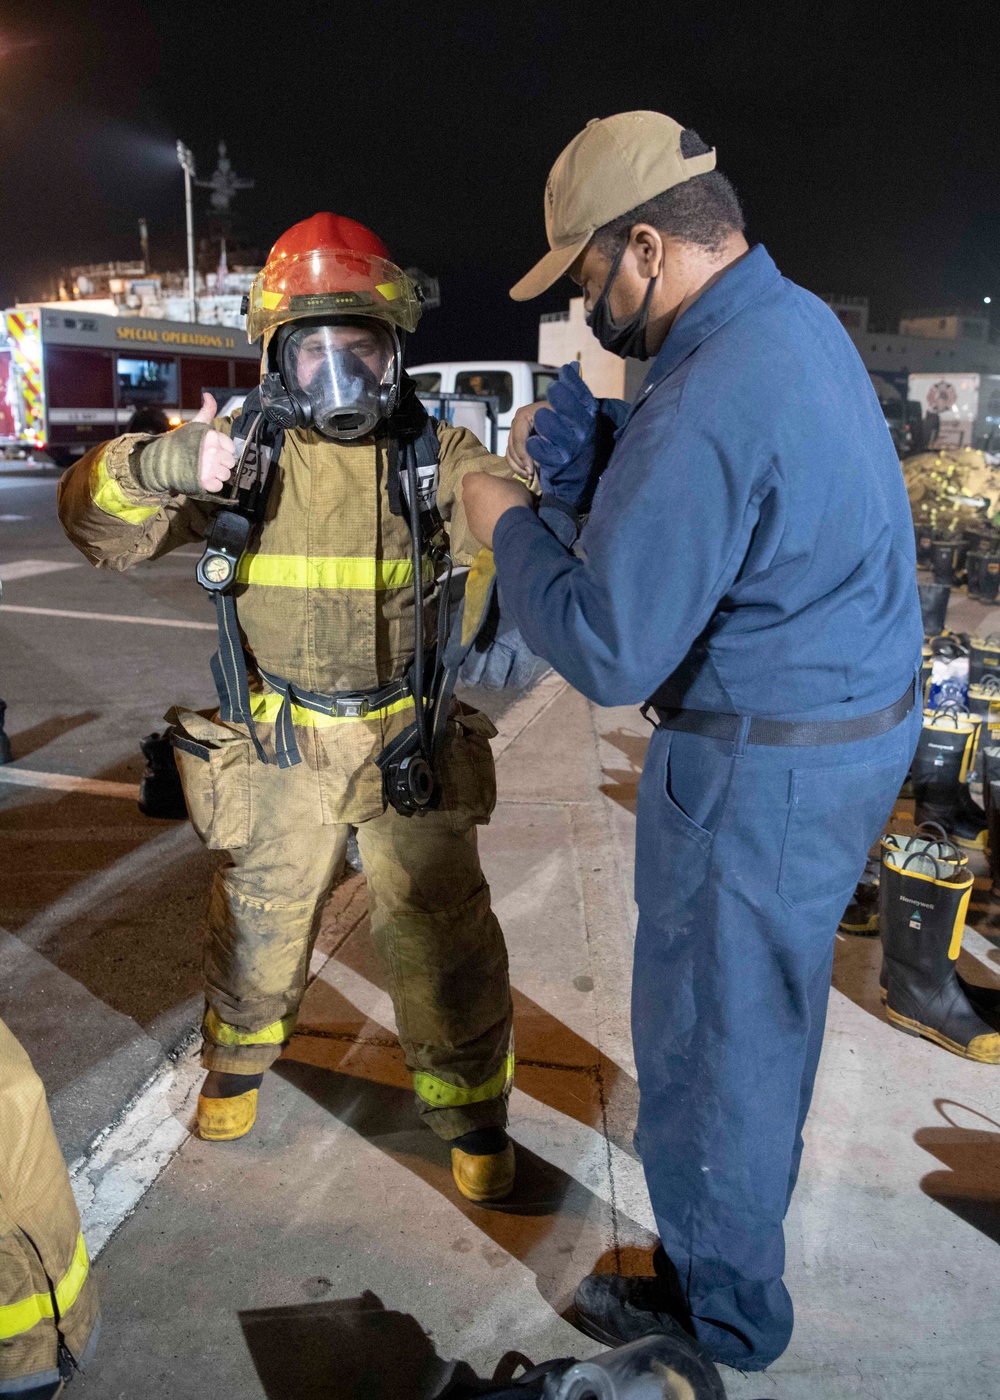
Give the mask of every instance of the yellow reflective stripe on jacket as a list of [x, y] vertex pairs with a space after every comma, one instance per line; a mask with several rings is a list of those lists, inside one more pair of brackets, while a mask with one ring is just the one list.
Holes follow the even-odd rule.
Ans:
[[[292, 702], [292, 724], [302, 727], [327, 728], [335, 725], [362, 722], [354, 717], [329, 715], [309, 709]], [[284, 698], [273, 692], [253, 694], [251, 698], [252, 717], [256, 723], [276, 723]], [[371, 710], [365, 719], [382, 719], [414, 706], [413, 696], [402, 698], [380, 708]]]
[[435, 1107], [459, 1107], [500, 1097], [507, 1091], [513, 1079], [515, 1063], [514, 1053], [509, 1053], [499, 1070], [484, 1083], [475, 1087], [465, 1088], [447, 1082], [425, 1071], [417, 1071], [413, 1077], [414, 1090], [423, 1101]]
[[37, 1293], [17, 1302], [0, 1306], [0, 1340], [12, 1338], [30, 1330], [41, 1321], [55, 1318], [57, 1310], [60, 1317], [65, 1316], [78, 1298], [89, 1269], [89, 1262], [83, 1235], [79, 1233], [71, 1264], [55, 1289], [55, 1307], [51, 1293]]
[[280, 1044], [289, 1038], [294, 1030], [297, 1018], [293, 1014], [253, 1032], [241, 1030], [222, 1021], [212, 1008], [208, 1008], [203, 1021], [203, 1028], [206, 1038], [219, 1045], [230, 1046], [273, 1045]]
[[117, 481], [109, 476], [103, 452], [94, 464], [92, 471], [92, 500], [102, 511], [129, 524], [139, 525], [158, 513], [159, 506], [139, 506], [128, 501]]
[[[392, 559], [306, 556], [269, 554], [244, 554], [237, 567], [237, 582], [262, 586], [338, 590], [382, 591], [412, 586], [414, 575], [412, 561], [407, 559]], [[433, 566], [425, 560], [424, 573], [429, 582], [433, 578]]]

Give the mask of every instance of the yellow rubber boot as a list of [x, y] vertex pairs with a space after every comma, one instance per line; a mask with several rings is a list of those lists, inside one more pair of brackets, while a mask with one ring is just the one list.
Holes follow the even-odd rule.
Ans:
[[[463, 1135], [451, 1148], [451, 1158], [453, 1177], [458, 1189], [465, 1198], [476, 1203], [488, 1203], [502, 1200], [509, 1196], [513, 1188], [515, 1173], [515, 1159], [513, 1146], [502, 1129], [485, 1129]], [[498, 1149], [491, 1151], [481, 1149], [494, 1146]], [[470, 1151], [466, 1148], [476, 1148], [480, 1150]]]
[[[255, 1123], [257, 1108], [258, 1088], [263, 1076], [236, 1076], [210, 1073], [207, 1077], [198, 1100], [197, 1115], [198, 1137], [208, 1141], [231, 1141], [246, 1135]], [[254, 1085], [241, 1093], [220, 1094], [220, 1090], [238, 1088], [240, 1079]]]

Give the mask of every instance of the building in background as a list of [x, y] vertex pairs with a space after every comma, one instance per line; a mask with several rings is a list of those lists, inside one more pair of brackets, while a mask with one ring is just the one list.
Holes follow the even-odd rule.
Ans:
[[567, 311], [544, 314], [540, 317], [538, 351], [538, 362], [558, 367], [575, 360], [580, 364], [582, 377], [595, 396], [630, 400], [635, 395], [649, 365], [633, 360], [625, 361], [602, 347], [586, 323], [583, 297], [571, 298]]

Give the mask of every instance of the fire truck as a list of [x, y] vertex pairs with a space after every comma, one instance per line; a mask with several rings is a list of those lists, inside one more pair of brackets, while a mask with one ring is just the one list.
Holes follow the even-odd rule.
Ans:
[[200, 407], [203, 388], [220, 397], [229, 389], [241, 396], [259, 380], [259, 353], [237, 328], [89, 313], [85, 306], [69, 302], [55, 305], [19, 306], [0, 315], [0, 449], [44, 453], [59, 466], [68, 466], [94, 444], [121, 433], [136, 408], [150, 404], [162, 409], [174, 426], [192, 417]]

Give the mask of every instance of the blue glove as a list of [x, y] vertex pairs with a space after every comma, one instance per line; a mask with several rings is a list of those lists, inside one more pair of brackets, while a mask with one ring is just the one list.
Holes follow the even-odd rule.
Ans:
[[599, 402], [582, 380], [578, 363], [574, 362], [562, 367], [547, 391], [548, 406], [537, 410], [532, 433], [527, 439], [526, 450], [538, 466], [543, 498], [550, 497], [580, 513], [588, 510], [600, 475], [610, 454], [610, 444]]

